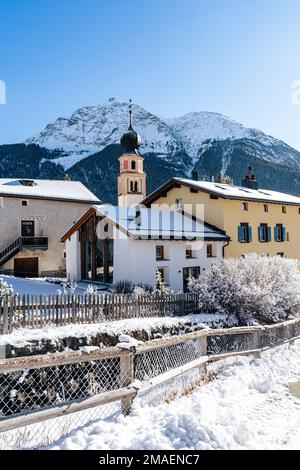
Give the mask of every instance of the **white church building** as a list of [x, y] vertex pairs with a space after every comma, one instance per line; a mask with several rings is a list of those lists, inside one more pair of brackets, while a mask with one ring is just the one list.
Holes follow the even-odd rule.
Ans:
[[229, 239], [224, 232], [208, 225], [184, 213], [180, 208], [169, 211], [158, 208], [145, 208], [140, 203], [146, 196], [146, 175], [143, 170], [143, 158], [138, 151], [141, 140], [132, 127], [130, 110], [130, 127], [120, 141], [126, 152], [119, 157], [120, 173], [118, 177], [118, 206], [102, 205], [94, 205], [62, 236], [62, 242], [66, 242], [66, 258], [67, 274], [70, 279], [112, 284], [121, 281], [128, 281], [134, 285], [143, 284], [155, 286], [157, 269], [159, 270], [164, 281], [174, 291], [186, 290], [188, 277], [205, 275], [216, 258], [223, 258], [223, 247], [228, 244]]

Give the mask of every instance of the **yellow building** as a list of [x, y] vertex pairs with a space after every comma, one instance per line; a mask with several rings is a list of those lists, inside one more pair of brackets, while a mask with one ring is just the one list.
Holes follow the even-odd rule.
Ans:
[[171, 179], [151, 194], [142, 202], [145, 206], [162, 205], [166, 208], [174, 206], [179, 210], [183, 210], [198, 218], [201, 213], [201, 207], [204, 208], [204, 221], [223, 231], [230, 237], [230, 241], [224, 250], [224, 257], [239, 257], [248, 253], [254, 252], [271, 256], [280, 255], [291, 258], [300, 259], [300, 198], [287, 194], [268, 190], [258, 189], [257, 183], [250, 167], [248, 174], [243, 181], [243, 186], [236, 186], [211, 182], [177, 178]]

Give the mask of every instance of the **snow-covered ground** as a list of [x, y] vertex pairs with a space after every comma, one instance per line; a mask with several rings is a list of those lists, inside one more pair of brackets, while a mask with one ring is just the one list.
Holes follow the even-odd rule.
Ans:
[[[46, 278], [40, 278], [36, 279], [32, 278], [23, 278], [11, 276], [4, 275], [0, 275], [0, 279], [2, 279], [12, 286], [14, 293], [30, 295], [52, 295], [57, 294], [58, 289], [63, 293], [63, 288], [62, 283], [49, 282]], [[75, 291], [76, 294], [84, 294], [89, 284], [83, 282], [79, 282], [77, 287]]]
[[261, 359], [253, 358], [240, 358], [233, 364], [228, 366], [216, 379], [194, 391], [191, 395], [181, 397], [169, 404], [164, 403], [156, 407], [140, 407], [138, 403], [129, 417], [112, 418], [91, 424], [72, 433], [51, 446], [51, 449], [167, 449], [300, 449], [300, 400], [289, 394], [288, 385], [290, 379], [300, 378], [300, 341], [293, 346], [267, 353]]
[[113, 336], [128, 335], [135, 331], [145, 330], [150, 335], [151, 331], [162, 330], [162, 328], [170, 329], [175, 326], [179, 326], [180, 331], [185, 332], [187, 327], [189, 331], [209, 327], [222, 327], [227, 316], [218, 314], [196, 314], [179, 317], [159, 317], [137, 318], [99, 323], [91, 324], [75, 324], [59, 327], [51, 325], [42, 328], [30, 329], [22, 328], [14, 330], [11, 334], [0, 335], [0, 347], [9, 344], [16, 347], [23, 347], [31, 341], [49, 340], [53, 343], [68, 337], [73, 337], [77, 338], [84, 337], [89, 338], [101, 334], [105, 334]]

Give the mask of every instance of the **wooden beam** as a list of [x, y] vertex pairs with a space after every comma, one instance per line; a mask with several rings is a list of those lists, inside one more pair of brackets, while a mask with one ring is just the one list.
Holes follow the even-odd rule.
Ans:
[[88, 362], [96, 360], [102, 360], [115, 358], [134, 354], [130, 351], [114, 347], [104, 347], [97, 350], [92, 351], [89, 353], [82, 353], [82, 351], [77, 351], [57, 353], [49, 355], [40, 355], [0, 360], [0, 373], [9, 373], [23, 370], [38, 369], [60, 365]]
[[103, 393], [92, 397], [79, 399], [52, 407], [45, 408], [38, 411], [32, 411], [14, 418], [0, 418], [0, 432], [4, 432], [23, 427], [55, 418], [68, 415], [74, 413], [115, 402], [126, 398], [136, 396], [137, 390], [133, 388], [123, 388], [121, 389]]

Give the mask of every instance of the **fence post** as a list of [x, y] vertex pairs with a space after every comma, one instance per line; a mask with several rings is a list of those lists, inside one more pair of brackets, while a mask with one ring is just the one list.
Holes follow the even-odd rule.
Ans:
[[182, 315], [190, 313], [188, 312], [190, 311], [186, 312], [186, 309], [186, 301], [185, 303], [186, 297], [185, 299], [186, 295], [185, 293], [180, 294], [182, 295], [182, 306], [181, 304], [182, 311], [181, 313]]
[[8, 298], [6, 294], [3, 299], [3, 334], [8, 334], [9, 332], [9, 321], [8, 314], [9, 316]]
[[[262, 330], [259, 330], [252, 333], [252, 345], [253, 349], [262, 349], [262, 338], [261, 336]], [[253, 355], [256, 357], [260, 358], [261, 356], [261, 352], [257, 352]]]
[[[121, 387], [126, 387], [130, 385], [134, 380], [134, 352], [120, 357], [120, 371]], [[122, 414], [127, 415], [130, 413], [132, 405], [133, 399], [132, 397], [126, 397], [122, 399], [121, 404]]]

